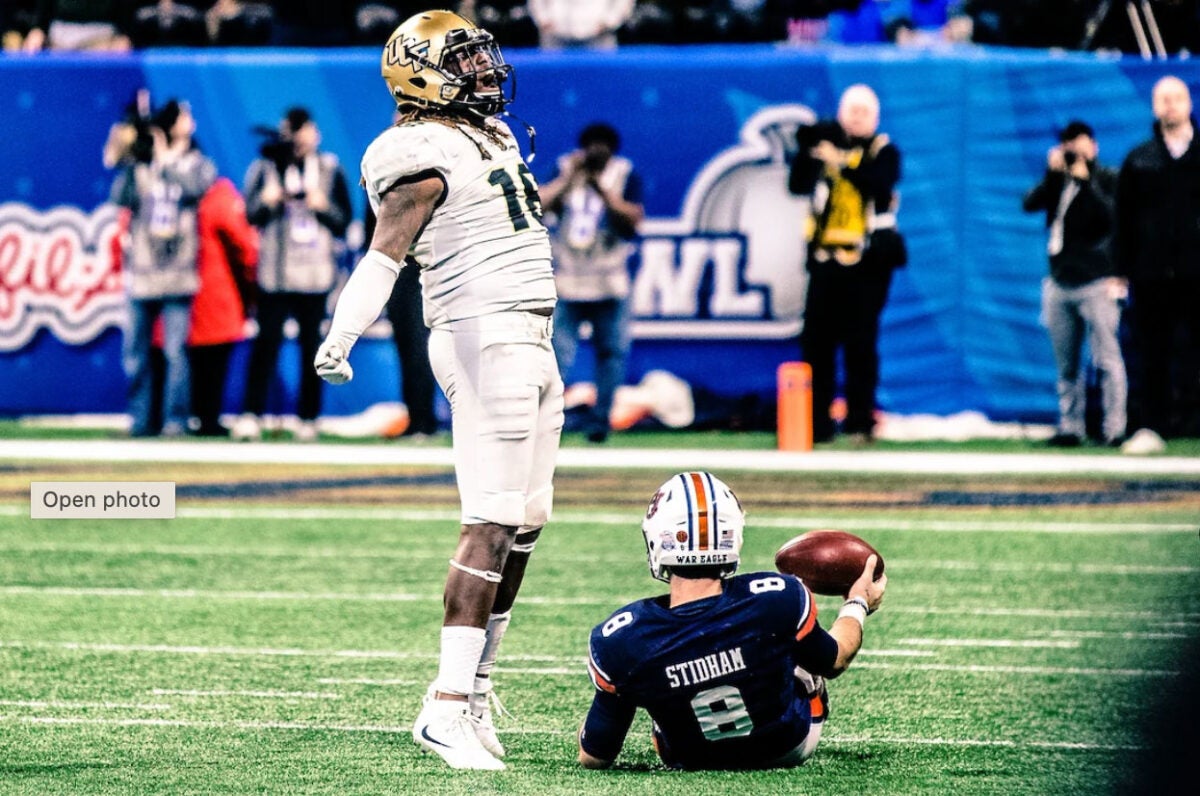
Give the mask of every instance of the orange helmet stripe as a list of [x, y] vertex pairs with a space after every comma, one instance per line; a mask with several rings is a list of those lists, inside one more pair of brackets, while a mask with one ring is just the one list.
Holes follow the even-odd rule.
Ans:
[[710, 507], [709, 498], [702, 475], [692, 471], [689, 475], [696, 498], [695, 510], [697, 519], [697, 535], [698, 541], [696, 550], [709, 550], [709, 519]]

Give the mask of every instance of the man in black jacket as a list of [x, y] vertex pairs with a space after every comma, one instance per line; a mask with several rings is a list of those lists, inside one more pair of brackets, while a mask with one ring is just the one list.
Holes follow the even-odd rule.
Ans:
[[905, 264], [903, 242], [895, 228], [895, 187], [900, 177], [900, 152], [879, 129], [879, 101], [867, 85], [851, 85], [841, 96], [837, 120], [801, 127], [797, 133], [799, 149], [789, 174], [789, 191], [813, 198], [811, 225], [807, 231], [809, 279], [801, 344], [804, 358], [812, 368], [814, 442], [832, 441], [836, 429], [828, 411], [835, 392], [835, 355], [838, 347], [843, 348], [847, 413], [843, 428], [858, 441], [872, 440], [879, 365], [877, 346], [880, 318], [890, 286], [893, 268]]
[[1110, 246], [1113, 232], [1116, 171], [1096, 163], [1098, 148], [1092, 128], [1084, 122], [1072, 121], [1059, 134], [1059, 144], [1048, 151], [1046, 175], [1023, 199], [1026, 212], [1044, 211], [1048, 233], [1049, 276], [1042, 283], [1042, 320], [1049, 333], [1056, 363], [1059, 410], [1057, 433], [1048, 441], [1052, 446], [1077, 447], [1085, 436], [1086, 372], [1080, 363], [1085, 331], [1094, 361], [1100, 372], [1103, 409], [1102, 433], [1105, 444], [1115, 445], [1125, 441], [1127, 381], [1118, 335], [1122, 301], [1127, 291], [1124, 281], [1116, 277]]
[[1134, 417], [1130, 427], [1141, 429], [1130, 439], [1131, 453], [1161, 451], [1161, 437], [1200, 433], [1200, 210], [1200, 142], [1196, 142], [1190, 92], [1179, 78], [1168, 76], [1159, 80], [1153, 89], [1154, 137], [1129, 152], [1120, 172], [1117, 197], [1117, 273], [1129, 279], [1132, 344], [1135, 363], [1131, 407]]

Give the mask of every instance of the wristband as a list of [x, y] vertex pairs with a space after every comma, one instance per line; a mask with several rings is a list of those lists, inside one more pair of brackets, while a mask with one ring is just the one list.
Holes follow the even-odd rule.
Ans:
[[859, 623], [860, 628], [864, 626], [866, 617], [868, 612], [868, 605], [865, 599], [861, 597], [855, 597], [845, 601], [839, 611], [838, 618], [850, 618]]

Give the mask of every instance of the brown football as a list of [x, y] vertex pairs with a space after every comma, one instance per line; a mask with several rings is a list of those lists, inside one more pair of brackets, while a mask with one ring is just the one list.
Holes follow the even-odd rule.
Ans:
[[873, 578], [878, 579], [884, 572], [883, 557], [866, 541], [850, 533], [838, 530], [813, 530], [795, 537], [779, 548], [775, 555], [775, 564], [778, 571], [799, 577], [811, 591], [819, 594], [845, 596], [864, 569], [868, 557], [873, 554], [878, 557]]

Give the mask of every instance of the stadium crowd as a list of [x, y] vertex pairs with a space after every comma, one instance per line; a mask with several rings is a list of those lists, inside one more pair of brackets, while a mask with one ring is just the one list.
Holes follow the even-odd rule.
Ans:
[[[1197, 0], [1157, 0], [1139, 5], [1133, 25], [1123, 4], [1088, 0], [603, 0], [585, 3], [569, 0], [448, 0], [444, 5], [488, 28], [509, 47], [610, 47], [627, 44], [680, 44], [762, 42], [859, 44], [889, 41], [905, 47], [969, 42], [1022, 47], [1142, 51], [1160, 37], [1165, 53], [1195, 52], [1200, 34]], [[0, 5], [4, 50], [17, 51], [145, 48], [159, 46], [346, 46], [378, 44], [405, 18], [427, 7], [421, 0], [275, 0], [260, 2], [229, 0], [10, 0]]]

